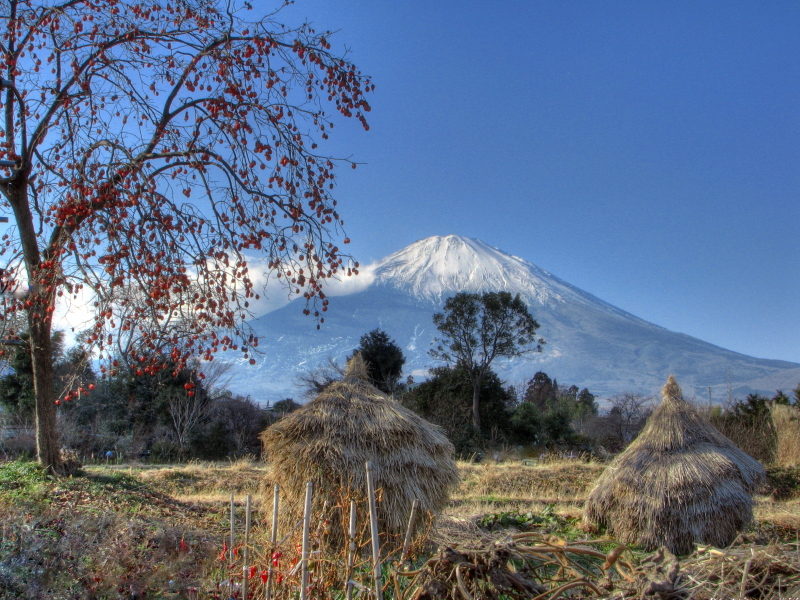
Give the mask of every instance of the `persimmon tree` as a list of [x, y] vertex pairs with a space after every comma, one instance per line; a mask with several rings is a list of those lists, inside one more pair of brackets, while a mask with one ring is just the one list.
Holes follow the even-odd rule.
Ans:
[[[94, 315], [87, 341], [102, 360], [110, 360], [116, 336], [136, 337], [136, 343], [125, 343], [125, 360], [144, 376], [184, 367], [192, 356], [210, 360], [217, 350], [236, 350], [250, 361], [258, 341], [246, 327], [251, 302], [259, 298], [257, 279], [250, 270], [256, 259], [263, 258], [268, 277], [282, 278], [290, 292], [307, 298], [306, 311], [321, 320], [328, 303], [322, 288], [329, 277], [356, 272], [358, 265], [336, 245], [347, 242], [333, 194], [336, 167], [356, 165], [318, 150], [339, 117], [355, 117], [366, 130], [367, 94], [375, 88], [346, 56], [332, 51], [328, 33], [318, 33], [307, 24], [293, 28], [279, 24], [279, 11], [255, 18], [249, 5], [202, 0], [61, 0], [6, 0], [0, 9], [0, 53], [2, 57], [0, 155], [0, 211], [13, 216], [2, 237], [3, 269], [25, 283], [27, 295], [6, 296], [5, 319], [24, 313], [31, 346], [35, 390], [38, 459], [57, 474], [61, 469], [55, 405], [85, 391], [77, 389], [55, 399], [50, 339], [56, 303], [89, 295]], [[22, 333], [7, 329], [6, 336]]]

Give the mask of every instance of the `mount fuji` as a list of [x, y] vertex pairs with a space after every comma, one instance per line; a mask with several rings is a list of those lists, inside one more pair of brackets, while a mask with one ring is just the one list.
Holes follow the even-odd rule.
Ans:
[[407, 358], [404, 373], [419, 381], [434, 363], [427, 352], [437, 332], [431, 316], [442, 309], [444, 300], [458, 292], [506, 291], [521, 295], [541, 327], [537, 333], [546, 340], [543, 352], [492, 364], [495, 371], [509, 384], [523, 384], [541, 370], [560, 382], [589, 388], [595, 395], [606, 396], [621, 392], [656, 393], [669, 374], [675, 374], [687, 394], [707, 399], [709, 386], [715, 401], [725, 399], [729, 386], [739, 398], [753, 390], [772, 394], [778, 388], [793, 389], [800, 380], [800, 364], [784, 361], [760, 359], [729, 351], [684, 334], [675, 333], [634, 316], [579, 289], [531, 263], [474, 239], [452, 235], [423, 239], [362, 270], [360, 291], [333, 298], [323, 326], [318, 331], [313, 320], [302, 315], [303, 301], [299, 299], [250, 322], [264, 351], [256, 367], [234, 362], [232, 390], [264, 403], [288, 397], [300, 398], [296, 376], [326, 363], [330, 356], [342, 363], [365, 333], [380, 327], [399, 344]]

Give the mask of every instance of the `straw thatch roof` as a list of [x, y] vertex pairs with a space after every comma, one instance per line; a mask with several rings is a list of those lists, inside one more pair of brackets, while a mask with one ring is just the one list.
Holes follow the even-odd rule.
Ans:
[[740, 531], [752, 521], [752, 495], [765, 480], [765, 471], [761, 464], [739, 449], [701, 416], [685, 401], [674, 377], [670, 376], [662, 391], [662, 400], [639, 435], [624, 452], [617, 456], [602, 474], [588, 498], [584, 510], [584, 522], [606, 527], [609, 534], [624, 543], [637, 545], [651, 551], [663, 545], [676, 554], [689, 554], [697, 542], [722, 547], [729, 545]]
[[[384, 394], [367, 382], [369, 378], [364, 360], [357, 354], [348, 364], [344, 379], [330, 385], [313, 400], [268, 428], [261, 435], [273, 480], [281, 486], [285, 499], [299, 507], [305, 495], [306, 482], [312, 481], [316, 508], [325, 500], [347, 511], [350, 498], [360, 501], [360, 519], [367, 518], [365, 462], [371, 462], [376, 486], [379, 490], [378, 514], [381, 534], [400, 535], [405, 533], [414, 497], [419, 500], [420, 514], [439, 512], [446, 504], [450, 491], [458, 484], [458, 472], [453, 457], [455, 449], [439, 427], [430, 423]], [[336, 525], [330, 530], [334, 541], [341, 538]], [[330, 518], [342, 525], [338, 510]]]

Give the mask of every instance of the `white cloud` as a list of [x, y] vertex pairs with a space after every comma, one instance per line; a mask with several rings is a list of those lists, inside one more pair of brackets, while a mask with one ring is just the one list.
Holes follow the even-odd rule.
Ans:
[[[289, 289], [283, 279], [278, 279], [274, 276], [274, 272], [267, 274], [266, 261], [248, 259], [249, 274], [260, 297], [257, 301], [250, 301], [250, 308], [255, 316], [261, 316], [280, 308], [297, 298], [298, 294], [289, 294]], [[344, 296], [356, 293], [366, 289], [374, 282], [374, 265], [369, 265], [359, 269], [359, 274], [350, 276], [345, 274], [336, 279], [326, 279], [323, 284], [323, 290], [327, 297]]]
[[[261, 257], [247, 256], [249, 275], [260, 298], [249, 300], [250, 310], [257, 317], [281, 308], [293, 300], [298, 299], [298, 294], [290, 294], [284, 280], [276, 278], [274, 271], [268, 272], [267, 261]], [[94, 294], [85, 287], [75, 298], [66, 294], [58, 300], [54, 316], [54, 330], [63, 330], [68, 346], [74, 343], [75, 335], [92, 326], [94, 322]], [[344, 296], [360, 292], [368, 288], [375, 281], [375, 263], [360, 268], [358, 275], [348, 276], [344, 274], [335, 279], [325, 280], [323, 290], [327, 297]]]

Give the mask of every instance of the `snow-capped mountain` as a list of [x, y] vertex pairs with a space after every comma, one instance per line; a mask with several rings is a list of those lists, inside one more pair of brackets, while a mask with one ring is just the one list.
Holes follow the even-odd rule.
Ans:
[[792, 362], [758, 359], [723, 349], [686, 335], [672, 332], [619, 309], [575, 287], [531, 263], [475, 240], [453, 235], [423, 239], [363, 270], [368, 285], [361, 291], [333, 298], [323, 326], [318, 331], [313, 320], [302, 315], [301, 301], [296, 301], [251, 322], [265, 352], [255, 367], [237, 364], [231, 388], [263, 402], [289, 397], [299, 398], [296, 375], [325, 363], [330, 356], [342, 363], [366, 332], [381, 327], [402, 347], [407, 359], [405, 373], [419, 380], [433, 363], [427, 352], [436, 333], [431, 316], [440, 310], [445, 300], [458, 292], [507, 291], [520, 294], [541, 326], [538, 332], [547, 341], [543, 353], [494, 364], [493, 368], [510, 384], [521, 385], [541, 369], [562, 383], [575, 384], [602, 396], [627, 391], [654, 394], [670, 374], [676, 374], [686, 393], [706, 398], [709, 386], [716, 401], [725, 398], [729, 381], [739, 396], [754, 390], [774, 393], [774, 384], [792, 380], [800, 366]]
[[373, 269], [376, 284], [389, 285], [418, 299], [440, 304], [447, 298], [458, 292], [479, 293], [489, 291], [507, 291], [513, 294], [519, 294], [532, 306], [577, 303], [641, 322], [645, 322], [561, 280], [533, 264], [488, 245], [479, 240], [454, 235], [425, 238], [378, 262]]

